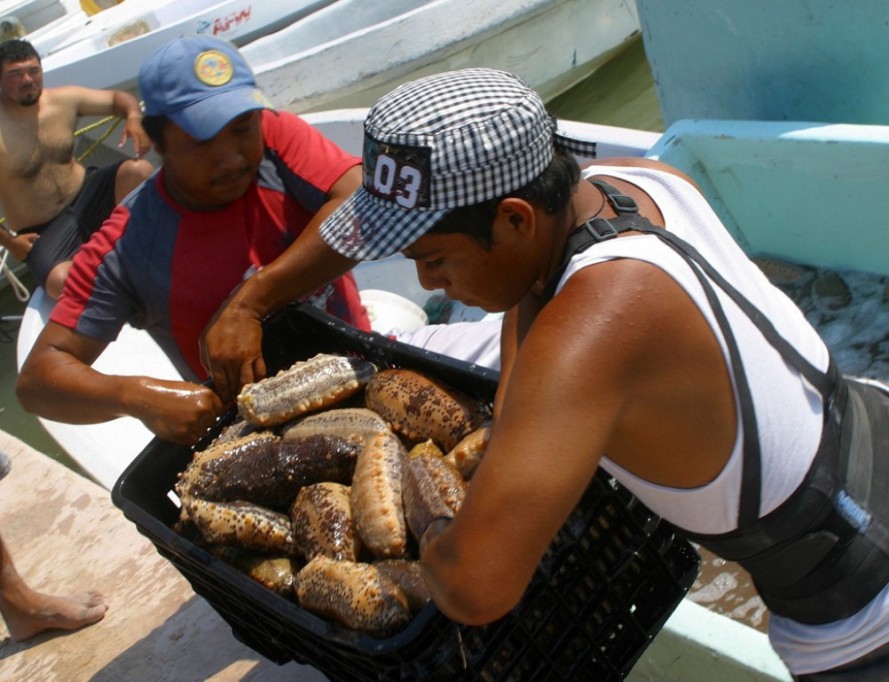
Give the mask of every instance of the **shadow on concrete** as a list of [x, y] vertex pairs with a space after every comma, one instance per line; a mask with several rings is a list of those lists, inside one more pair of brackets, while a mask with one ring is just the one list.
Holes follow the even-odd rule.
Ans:
[[292, 682], [323, 682], [328, 679], [314, 668], [293, 663], [277, 665], [236, 640], [230, 628], [203, 598], [195, 596], [185, 602], [165, 622], [118, 655], [90, 678], [94, 682], [117, 682], [123, 679], [137, 679], [143, 682], [169, 680], [249, 680], [253, 682], [270, 682], [281, 680]]

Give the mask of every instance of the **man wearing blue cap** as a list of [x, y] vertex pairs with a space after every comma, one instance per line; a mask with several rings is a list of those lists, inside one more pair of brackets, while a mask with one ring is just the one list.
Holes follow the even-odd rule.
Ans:
[[[119, 207], [76, 257], [61, 298], [20, 373], [17, 392], [24, 408], [60, 422], [93, 423], [127, 415], [139, 418], [151, 431], [169, 441], [192, 443], [205, 433], [234, 395], [199, 384], [208, 378], [199, 358], [199, 335], [218, 308], [246, 278], [262, 276], [262, 267], [278, 259], [318, 250], [317, 225], [360, 184], [360, 159], [344, 152], [297, 116], [272, 109], [240, 53], [224, 40], [192, 35], [161, 46], [144, 62], [138, 78], [145, 109], [143, 124], [164, 164]], [[148, 330], [186, 381], [163, 381], [151, 378], [108, 376], [90, 366], [126, 322]], [[350, 270], [354, 262], [326, 249], [305, 276], [300, 294], [308, 301], [358, 327], [370, 328]]]

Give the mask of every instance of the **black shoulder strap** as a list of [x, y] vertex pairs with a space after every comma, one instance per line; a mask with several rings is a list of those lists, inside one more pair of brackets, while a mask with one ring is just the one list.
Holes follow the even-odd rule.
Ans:
[[594, 184], [601, 187], [611, 202], [612, 195], [623, 197], [633, 203], [634, 208], [620, 213], [616, 219], [594, 218], [581, 225], [569, 235], [562, 264], [548, 282], [543, 294], [546, 301], [551, 299], [560, 280], [572, 257], [599, 242], [608, 240], [628, 231], [637, 231], [655, 235], [670, 246], [690, 264], [694, 263], [733, 300], [775, 348], [825, 397], [832, 391], [834, 383], [826, 374], [812, 365], [788, 342], [784, 339], [762, 312], [757, 308], [720, 274], [692, 245], [664, 229], [656, 227], [636, 212], [634, 199], [621, 194], [613, 187], [600, 181], [589, 180]]
[[638, 215], [638, 206], [633, 198], [624, 194], [608, 183], [588, 177], [587, 181], [600, 189], [619, 217], [610, 221], [603, 219], [594, 218], [585, 222], [574, 230], [567, 238], [562, 263], [547, 283], [541, 295], [545, 303], [553, 298], [557, 286], [572, 257], [578, 253], [589, 248], [592, 244], [616, 237], [622, 232], [637, 229], [636, 225], [642, 226], [651, 224], [647, 220]]
[[612, 207], [618, 215], [631, 215], [638, 214], [638, 206], [634, 198], [622, 193], [613, 186], [603, 181], [591, 177], [586, 180], [597, 187], [604, 195]]
[[[767, 340], [821, 395], [826, 405], [836, 385], [833, 376], [818, 369], [799, 353], [774, 327], [765, 315], [724, 278], [692, 245], [664, 229], [656, 227], [637, 213], [633, 199], [627, 196], [634, 206], [619, 212], [616, 219], [593, 218], [574, 230], [567, 240], [564, 261], [543, 291], [544, 301], [550, 300], [572, 257], [599, 242], [614, 238], [624, 232], [632, 230], [655, 235], [683, 257], [702, 285], [727, 345], [741, 405], [742, 422], [745, 435], [739, 522], [741, 526], [758, 519], [761, 493], [761, 454], [753, 402], [739, 350], [711, 281], [721, 288], [755, 325]], [[625, 196], [606, 183], [590, 180], [602, 190], [614, 207], [612, 196]]]

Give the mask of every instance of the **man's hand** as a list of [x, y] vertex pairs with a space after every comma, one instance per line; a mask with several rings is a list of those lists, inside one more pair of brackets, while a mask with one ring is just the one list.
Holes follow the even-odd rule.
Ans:
[[191, 445], [197, 442], [215, 423], [224, 410], [223, 403], [213, 390], [207, 387], [182, 381], [171, 381], [152, 379], [144, 379], [140, 393], [141, 404], [134, 407], [133, 414], [161, 439], [176, 443]]
[[137, 159], [143, 158], [151, 149], [151, 141], [141, 124], [142, 119], [141, 114], [127, 117], [119, 145], [122, 149], [128, 139], [132, 141], [134, 149], [134, 154]]
[[201, 362], [211, 377], [215, 391], [225, 404], [234, 400], [243, 385], [257, 381], [266, 375], [266, 368], [262, 355], [262, 320], [258, 315], [242, 307], [223, 305], [208, 324], [203, 333], [200, 342]]
[[30, 233], [17, 235], [13, 237], [8, 233], [9, 238], [7, 247], [10, 254], [18, 260], [24, 262], [27, 257], [30, 253], [35, 243], [40, 236], [36, 233]]
[[321, 222], [361, 184], [361, 166], [355, 164], [341, 176], [331, 189], [328, 198], [296, 240], [285, 252], [244, 281], [221, 306], [204, 330], [200, 342], [201, 363], [211, 377], [217, 393], [225, 403], [234, 399], [242, 386], [265, 377], [267, 369], [262, 356], [262, 319], [347, 273], [357, 262], [340, 255], [324, 242], [318, 231]]

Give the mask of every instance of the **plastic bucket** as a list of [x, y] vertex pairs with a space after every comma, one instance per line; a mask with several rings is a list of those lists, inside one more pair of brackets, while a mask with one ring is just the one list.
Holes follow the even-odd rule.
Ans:
[[360, 290], [361, 303], [365, 306], [373, 331], [383, 334], [388, 334], [394, 330], [409, 331], [414, 331], [428, 324], [428, 316], [420, 306], [408, 299], [393, 292], [375, 289]]

